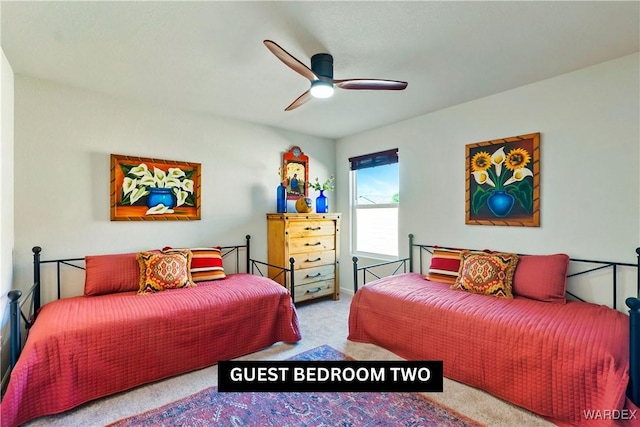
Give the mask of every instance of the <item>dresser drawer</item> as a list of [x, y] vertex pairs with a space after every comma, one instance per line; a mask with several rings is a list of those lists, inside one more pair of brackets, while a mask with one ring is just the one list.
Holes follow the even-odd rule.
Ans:
[[305, 269], [318, 266], [327, 265], [334, 265], [336, 258], [334, 249], [329, 251], [303, 253], [292, 255], [295, 261], [295, 269]]
[[328, 236], [309, 237], [295, 238], [289, 238], [289, 250], [292, 254], [297, 253], [302, 253], [331, 250], [335, 249], [335, 237], [332, 235]]
[[294, 290], [294, 297], [296, 302], [298, 302], [321, 297], [323, 296], [330, 295], [334, 292], [335, 281], [332, 279], [298, 286], [297, 284]]
[[335, 279], [335, 268], [333, 264], [329, 265], [302, 269], [295, 269], [294, 274], [295, 286], [302, 285], [324, 280]]
[[335, 225], [334, 221], [323, 220], [325, 221], [313, 221], [295, 222], [291, 222], [289, 229], [289, 235], [291, 238], [298, 237], [305, 237], [327, 235], [335, 235]]

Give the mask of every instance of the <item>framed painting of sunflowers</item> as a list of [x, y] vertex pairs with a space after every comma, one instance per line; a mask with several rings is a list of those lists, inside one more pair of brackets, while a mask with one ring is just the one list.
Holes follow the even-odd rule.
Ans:
[[111, 202], [110, 217], [111, 221], [133, 221], [200, 220], [201, 206], [201, 163], [195, 163], [111, 154], [111, 182], [110, 196]]
[[466, 224], [508, 226], [525, 226], [536, 227], [540, 226], [540, 133], [529, 134], [471, 144], [466, 145], [466, 186], [465, 190]]

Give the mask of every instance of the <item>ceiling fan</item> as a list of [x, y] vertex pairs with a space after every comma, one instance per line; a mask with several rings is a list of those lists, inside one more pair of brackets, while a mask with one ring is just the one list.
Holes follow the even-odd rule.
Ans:
[[375, 79], [333, 79], [333, 59], [332, 55], [325, 53], [314, 54], [311, 59], [311, 68], [309, 68], [285, 50], [276, 43], [270, 40], [264, 40], [264, 43], [269, 50], [286, 65], [307, 79], [311, 82], [311, 87], [285, 108], [285, 111], [290, 111], [302, 105], [308, 101], [313, 97], [322, 98], [327, 98], [333, 95], [335, 86], [341, 89], [362, 90], [404, 90], [407, 86], [407, 82], [391, 80]]

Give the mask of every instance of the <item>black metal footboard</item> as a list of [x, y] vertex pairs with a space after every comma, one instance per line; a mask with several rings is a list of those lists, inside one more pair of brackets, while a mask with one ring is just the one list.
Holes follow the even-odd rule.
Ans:
[[[630, 379], [627, 391], [627, 396], [636, 405], [640, 407], [640, 266], [640, 248], [636, 248], [637, 264], [617, 262], [569, 258], [575, 264], [588, 265], [585, 270], [570, 274], [566, 277], [573, 277], [590, 273], [595, 271], [611, 269], [612, 284], [612, 308], [617, 310], [617, 281], [619, 268], [627, 267], [636, 268], [637, 272], [636, 297], [627, 298], [625, 302], [629, 309], [630, 325], [629, 331], [630, 365]], [[385, 262], [359, 267], [357, 257], [352, 257], [353, 265], [354, 292], [358, 291], [360, 274], [361, 282], [364, 286], [368, 279], [378, 279], [382, 276], [375, 271], [385, 268], [385, 276], [398, 274], [400, 272], [406, 272], [408, 263], [410, 272], [414, 272], [414, 253], [417, 249], [418, 257], [419, 273], [424, 274], [423, 268], [426, 252], [431, 255], [434, 249], [442, 249], [459, 250], [455, 248], [431, 245], [415, 244], [413, 234], [409, 234], [409, 257], [397, 260]], [[585, 300], [567, 290], [567, 294], [580, 301], [586, 302]], [[390, 274], [388, 269], [393, 269]]]
[[[85, 270], [84, 262], [85, 258], [72, 258], [41, 261], [40, 256], [42, 249], [37, 246], [32, 249], [33, 255], [33, 285], [25, 295], [19, 290], [13, 290], [8, 293], [10, 310], [10, 370], [14, 367], [18, 359], [28, 332], [35, 321], [41, 306], [41, 268], [43, 264], [55, 264], [57, 276], [57, 298], [61, 299], [61, 275], [63, 266]], [[275, 277], [289, 275], [291, 286], [291, 297], [294, 298], [293, 290], [294, 286], [294, 259], [290, 258], [290, 268], [267, 264], [251, 258], [250, 249], [250, 235], [245, 235], [246, 243], [242, 245], [225, 246], [220, 247], [222, 259], [235, 261], [235, 272], [239, 273], [243, 271], [240, 251], [245, 250], [244, 269], [246, 273], [259, 275], [267, 277], [260, 269], [260, 265], [276, 268]], [[26, 333], [23, 338], [23, 329]]]
[[[242, 246], [236, 246], [222, 247], [222, 257], [224, 258], [231, 253], [235, 253], [236, 257], [236, 265], [238, 265], [238, 257], [239, 249], [246, 247], [246, 272], [254, 275], [258, 275], [269, 278], [275, 281], [282, 276], [284, 279], [284, 283], [286, 283], [287, 275], [289, 275], [291, 287], [291, 291], [290, 292], [293, 303], [294, 301], [294, 265], [295, 261], [294, 258], [290, 258], [290, 264], [288, 268], [267, 263], [250, 258], [250, 235], [246, 235], [246, 245]], [[275, 273], [270, 276], [262, 271], [260, 266], [270, 267], [274, 269]]]
[[[256, 274], [256, 271], [260, 276], [268, 277], [276, 282], [281, 276], [285, 276], [284, 277], [283, 283], [286, 283], [286, 275], [289, 274], [290, 282], [290, 295], [293, 302], [295, 303], [295, 296], [294, 289], [295, 291], [294, 274], [294, 268], [295, 260], [292, 256], [289, 260], [290, 264], [290, 268], [286, 268], [284, 267], [255, 260], [251, 260], [251, 274]], [[275, 274], [269, 276], [261, 271], [260, 266], [277, 269]]]
[[[10, 309], [10, 369], [13, 369], [19, 357], [23, 344], [21, 318], [24, 322], [24, 329], [27, 334], [34, 321], [41, 304], [40, 291], [40, 257], [41, 247], [32, 247], [34, 267], [34, 279], [33, 284], [23, 298], [22, 290], [12, 290], [8, 294]], [[24, 306], [29, 303], [27, 314], [24, 311]]]
[[627, 392], [628, 397], [635, 405], [640, 406], [640, 299], [637, 297], [640, 296], [640, 248], [636, 248], [636, 252], [638, 260], [638, 294], [634, 297], [627, 298], [625, 302], [629, 309], [630, 323], [630, 380]]
[[[353, 266], [354, 294], [358, 289], [358, 277], [361, 272], [362, 278], [362, 285], [366, 284], [368, 278], [380, 279], [382, 274], [386, 276], [398, 274], [399, 272], [406, 273], [407, 271], [407, 262], [409, 265], [409, 271], [413, 273], [413, 249], [414, 245], [413, 241], [414, 235], [409, 233], [409, 257], [396, 260], [388, 261], [360, 267], [358, 267], [359, 258], [355, 256], [352, 258]], [[389, 269], [393, 269], [390, 274]], [[384, 270], [384, 274], [380, 272]]]
[[626, 304], [630, 309], [629, 311], [630, 319], [630, 379], [627, 394], [629, 398], [635, 405], [640, 406], [640, 310], [640, 299], [634, 297], [626, 298]]

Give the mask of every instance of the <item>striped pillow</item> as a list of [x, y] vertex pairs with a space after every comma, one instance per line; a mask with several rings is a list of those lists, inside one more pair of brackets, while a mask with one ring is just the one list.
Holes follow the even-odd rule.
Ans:
[[[198, 282], [222, 279], [226, 278], [226, 275], [224, 271], [222, 257], [220, 248], [188, 248], [192, 253], [190, 269], [192, 279], [194, 282]], [[162, 249], [165, 252], [185, 250], [187, 249], [175, 249], [170, 247], [166, 247]]]
[[461, 257], [461, 251], [459, 250], [440, 249], [434, 248], [429, 269], [426, 276], [427, 280], [450, 284], [454, 284], [456, 281], [460, 267]]

